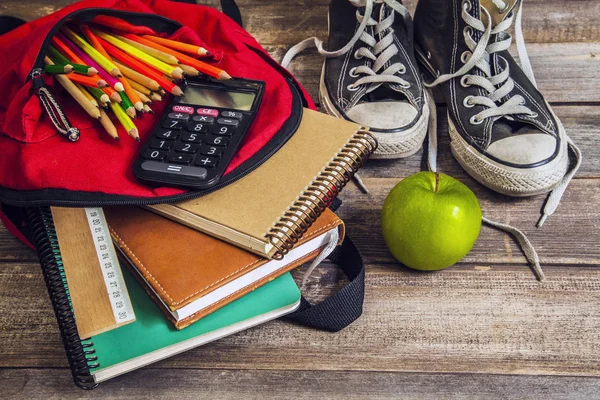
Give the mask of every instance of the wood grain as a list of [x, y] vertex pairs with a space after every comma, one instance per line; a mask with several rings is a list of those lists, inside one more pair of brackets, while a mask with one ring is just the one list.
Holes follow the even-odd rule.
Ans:
[[25, 369], [0, 371], [0, 391], [12, 398], [42, 399], [47, 400], [70, 398], [137, 399], [161, 400], [175, 398], [182, 400], [205, 398], [213, 400], [242, 399], [248, 400], [285, 399], [307, 400], [312, 399], [343, 400], [408, 398], [413, 399], [528, 399], [544, 397], [550, 399], [596, 399], [600, 385], [597, 380], [580, 377], [558, 378], [551, 376], [506, 376], [475, 374], [394, 373], [374, 372], [367, 374], [349, 371], [286, 371], [202, 370], [190, 369], [168, 370], [147, 368], [102, 384], [94, 393], [83, 392], [72, 385], [67, 369]]
[[[541, 375], [600, 376], [600, 317], [597, 311], [600, 304], [600, 269], [571, 266], [546, 267], [547, 280], [540, 284], [524, 266], [468, 264], [437, 273], [415, 273], [396, 265], [367, 265], [365, 314], [355, 323], [338, 334], [320, 332], [277, 321], [233, 336], [155, 364], [155, 368], [239, 369], [363, 371], [445, 372]], [[37, 264], [0, 264], [0, 322], [3, 330], [0, 345], [0, 368], [21, 367], [53, 368], [67, 366], [52, 310], [46, 297]], [[340, 278], [338, 270], [327, 264], [314, 273], [306, 291], [309, 298], [318, 300], [339, 288]], [[18, 292], [23, 308], [11, 308]]]

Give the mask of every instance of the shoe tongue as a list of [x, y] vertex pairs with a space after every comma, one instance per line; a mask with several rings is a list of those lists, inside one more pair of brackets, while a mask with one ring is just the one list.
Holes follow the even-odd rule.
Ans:
[[407, 95], [399, 91], [391, 89], [386, 83], [373, 91], [365, 95], [362, 100], [370, 102], [387, 101], [394, 101], [407, 100]]
[[[492, 18], [492, 27], [496, 26], [506, 18], [509, 13], [517, 4], [520, 0], [502, 0], [508, 5], [507, 9], [503, 12], [501, 12], [492, 0], [479, 0], [480, 6], [486, 9], [489, 13]], [[487, 25], [487, 17], [482, 11], [482, 21]]]

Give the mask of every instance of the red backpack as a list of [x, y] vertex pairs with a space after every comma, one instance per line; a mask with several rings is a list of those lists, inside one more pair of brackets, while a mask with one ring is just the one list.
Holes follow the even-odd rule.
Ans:
[[[0, 169], [0, 218], [12, 233], [30, 246], [35, 237], [35, 226], [28, 227], [25, 221], [32, 211], [46, 206], [97, 207], [111, 205], [141, 205], [181, 201], [202, 195], [234, 182], [258, 167], [280, 148], [295, 132], [301, 120], [303, 107], [316, 108], [306, 92], [288, 71], [279, 65], [241, 26], [240, 14], [233, 0], [222, 0], [223, 9], [239, 22], [213, 8], [164, 0], [87, 0], [76, 3], [50, 15], [25, 24], [0, 36], [0, 52], [3, 56], [3, 67], [0, 71]], [[149, 27], [162, 36], [202, 46], [215, 55], [215, 64], [234, 76], [264, 81], [266, 86], [261, 105], [251, 129], [220, 182], [215, 187], [202, 191], [187, 191], [170, 187], [157, 187], [144, 184], [133, 176], [131, 166], [139, 150], [139, 144], [132, 140], [115, 141], [105, 134], [101, 126], [90, 118], [54, 80], [33, 71], [43, 67], [43, 59], [52, 37], [67, 20], [86, 22], [101, 14], [121, 18], [133, 24]], [[328, 258], [339, 263], [351, 282], [335, 295], [315, 307], [303, 300], [300, 310], [287, 318], [298, 323], [330, 331], [341, 330], [361, 315], [364, 295], [364, 272], [362, 256], [347, 237], [345, 243]], [[43, 108], [36, 93], [42, 85], [52, 93], [72, 124], [82, 132], [76, 145], [59, 135]], [[166, 102], [156, 104], [154, 116], [149, 113], [135, 122], [143, 139], [163, 113]], [[69, 336], [69, 324], [61, 320], [61, 311], [55, 308], [64, 339]], [[13, 21], [1, 20], [0, 30]], [[47, 284], [52, 278], [44, 271]], [[38, 252], [43, 261], [43, 256], [38, 243]], [[55, 297], [49, 284], [50, 296]]]

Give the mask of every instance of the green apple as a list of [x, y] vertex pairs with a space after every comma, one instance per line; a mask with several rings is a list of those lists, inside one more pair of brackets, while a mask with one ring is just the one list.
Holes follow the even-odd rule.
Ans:
[[384, 239], [392, 255], [403, 264], [414, 269], [431, 271], [446, 268], [461, 260], [471, 250], [479, 235], [482, 221], [482, 215], [479, 202], [475, 195], [466, 185], [447, 175], [430, 172], [420, 172], [404, 179], [395, 186], [388, 195], [383, 206], [381, 220]]

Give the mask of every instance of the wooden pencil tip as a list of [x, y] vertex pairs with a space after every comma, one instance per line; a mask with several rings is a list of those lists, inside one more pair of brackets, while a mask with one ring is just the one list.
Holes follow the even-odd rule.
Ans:
[[136, 112], [135, 108], [131, 107], [127, 109], [126, 112], [131, 118], [136, 118]]
[[172, 91], [172, 95], [173, 94], [177, 96], [181, 96], [183, 95], [183, 91], [177, 86], [175, 86]]
[[120, 91], [118, 92], [122, 92], [124, 91], [124, 87], [122, 83], [121, 82], [117, 82], [114, 86], [115, 90]]
[[88, 70], [88, 75], [95, 75], [99, 73], [99, 72], [96, 68], [92, 67], [91, 66]]
[[141, 102], [136, 102], [134, 106], [136, 110], [141, 111], [144, 109], [144, 104], [140, 101]]
[[221, 71], [219, 74], [218, 79], [221, 80], [229, 80], [233, 78], [225, 71]]
[[111, 75], [115, 77], [122, 77], [122, 75], [119, 69], [117, 68], [113, 68], [110, 72]]
[[107, 82], [101, 79], [97, 83], [98, 87], [102, 88], [107, 87], [109, 86]]

